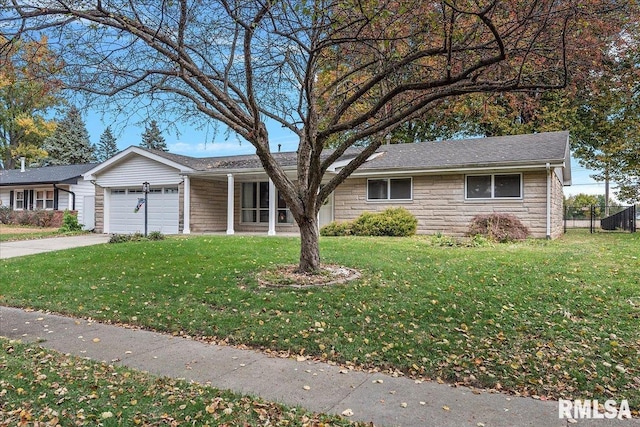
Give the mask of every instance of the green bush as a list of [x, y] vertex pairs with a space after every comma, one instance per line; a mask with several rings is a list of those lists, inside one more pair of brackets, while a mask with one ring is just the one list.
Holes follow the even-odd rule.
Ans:
[[67, 210], [64, 212], [62, 224], [59, 230], [60, 233], [64, 233], [82, 231], [82, 224], [79, 224], [77, 216]]
[[405, 208], [400, 207], [398, 208], [389, 208], [382, 212], [376, 213], [372, 213], [366, 212], [361, 215], [353, 222], [352, 231], [354, 235], [363, 236], [389, 236], [400, 237], [414, 235], [417, 229], [417, 219]]
[[159, 231], [153, 231], [149, 233], [148, 234], [148, 239], [151, 240], [162, 240], [166, 237]]
[[352, 235], [352, 222], [336, 222], [334, 221], [321, 228], [320, 233], [323, 236], [345, 236]]
[[485, 215], [478, 215], [473, 218], [469, 227], [468, 235], [473, 237], [479, 235], [483, 236], [488, 239], [499, 242], [506, 242], [526, 239], [531, 234], [528, 229], [516, 216], [509, 214], [494, 213]]
[[391, 236], [400, 237], [414, 235], [417, 229], [417, 219], [405, 208], [400, 207], [398, 208], [389, 208], [382, 212], [376, 213], [365, 212], [352, 222], [333, 222], [323, 227], [320, 231], [321, 236], [345, 236], [349, 235], [364, 236]]

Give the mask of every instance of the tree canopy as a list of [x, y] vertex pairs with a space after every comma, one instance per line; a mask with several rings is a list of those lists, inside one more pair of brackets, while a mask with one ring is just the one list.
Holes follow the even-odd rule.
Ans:
[[55, 130], [44, 142], [44, 147], [48, 154], [46, 161], [48, 165], [57, 165], [80, 164], [89, 163], [95, 161], [95, 147], [91, 144], [86, 126], [82, 118], [80, 111], [75, 107], [71, 107], [67, 112], [65, 116], [58, 124]]
[[[168, 115], [180, 120], [212, 120], [220, 122], [254, 146], [264, 169], [288, 205], [301, 233], [300, 271], [316, 271], [320, 263], [317, 220], [318, 211], [331, 192], [374, 153], [390, 133], [449, 99], [480, 92], [542, 91], [566, 86], [572, 57], [581, 55], [585, 61], [598, 60], [598, 55], [582, 48], [580, 33], [609, 19], [621, 5], [612, 0], [519, 0], [476, 2], [453, 0], [319, 0], [311, 2], [292, 0], [221, 0], [206, 2], [191, 0], [144, 0], [140, 1], [108, 0], [81, 2], [60, 0], [45, 6], [38, 0], [17, 0], [0, 7], [2, 28], [13, 36], [32, 37], [44, 31], [60, 42], [58, 49], [66, 60], [66, 87], [94, 95], [106, 95], [104, 101], [151, 112], [155, 119]], [[267, 121], [275, 122], [299, 137], [296, 174], [287, 174], [271, 153]], [[362, 144], [363, 150], [335, 175], [324, 175], [328, 168], [352, 146]], [[320, 155], [327, 145], [335, 147], [331, 153]]]
[[47, 37], [42, 37], [29, 41], [17, 39], [8, 40], [4, 35], [0, 34], [0, 162], [5, 169], [15, 168], [17, 158], [24, 156], [28, 163], [38, 163], [48, 154], [42, 148], [42, 142], [55, 128], [55, 122], [46, 118], [51, 108], [59, 105], [64, 101], [60, 98], [62, 61], [49, 49]]
[[95, 151], [96, 161], [103, 162], [118, 153], [117, 141], [111, 130], [111, 126], [107, 126], [107, 127], [102, 134], [96, 147]]
[[449, 138], [453, 136], [493, 136], [563, 130], [570, 130], [573, 153], [583, 165], [599, 172], [593, 176], [596, 180], [615, 181], [618, 185], [618, 199], [633, 203], [640, 200], [640, 162], [638, 158], [640, 138], [640, 5], [636, 2], [626, 2], [610, 14], [608, 19], [595, 23], [583, 19], [576, 22], [580, 30], [573, 35], [576, 39], [571, 43], [573, 52], [567, 59], [570, 72], [567, 76], [567, 86], [559, 90], [541, 91], [479, 93], [460, 98], [447, 100], [437, 108], [398, 129], [393, 135], [392, 142], [405, 142]]
[[163, 137], [156, 120], [151, 120], [148, 126], [145, 124], [145, 130], [142, 135], [142, 140], [139, 146], [151, 149], [163, 151], [169, 151], [164, 137]]

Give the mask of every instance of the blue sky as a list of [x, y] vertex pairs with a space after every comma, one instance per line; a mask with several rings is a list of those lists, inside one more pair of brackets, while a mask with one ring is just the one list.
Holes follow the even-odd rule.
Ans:
[[[200, 130], [188, 125], [179, 126], [180, 136], [170, 130], [164, 130], [159, 122], [170, 152], [195, 157], [208, 157], [255, 153], [254, 148], [246, 141], [240, 142], [234, 134], [227, 135], [222, 131]], [[565, 188], [565, 194], [569, 196], [581, 193], [600, 195], [604, 193], [604, 183], [598, 183], [589, 176], [595, 172], [579, 165], [576, 159], [572, 158], [572, 171], [573, 185]], [[145, 127], [131, 124], [124, 127], [114, 124], [112, 129], [117, 139], [118, 148], [122, 150], [132, 145], [139, 145]], [[268, 127], [272, 151], [277, 151], [280, 143], [282, 151], [295, 151], [298, 143], [297, 137], [280, 126], [275, 124]], [[90, 114], [84, 118], [92, 143], [97, 143], [108, 123], [103, 120], [99, 114]], [[615, 190], [612, 186], [612, 197]]]

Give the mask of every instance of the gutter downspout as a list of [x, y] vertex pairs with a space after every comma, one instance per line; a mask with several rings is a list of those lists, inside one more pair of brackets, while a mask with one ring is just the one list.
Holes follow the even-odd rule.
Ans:
[[53, 184], [53, 188], [59, 190], [69, 193], [72, 197], [72, 206], [71, 210], [74, 211], [76, 210], [75, 207], [76, 196], [74, 192], [59, 187], [55, 184]]
[[546, 213], [546, 237], [548, 240], [551, 239], [551, 187], [552, 183], [551, 178], [551, 170], [550, 163], [546, 163], [547, 176]]

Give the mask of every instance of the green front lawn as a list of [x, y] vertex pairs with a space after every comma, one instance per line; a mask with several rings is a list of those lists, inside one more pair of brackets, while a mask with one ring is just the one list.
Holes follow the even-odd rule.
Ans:
[[2, 304], [43, 309], [107, 321], [127, 323], [158, 330], [297, 354], [302, 353], [347, 364], [401, 371], [409, 375], [551, 398], [627, 399], [632, 408], [640, 409], [640, 234], [593, 234], [573, 232], [558, 241], [540, 240], [480, 247], [449, 247], [447, 239], [433, 237], [399, 238], [324, 238], [320, 244], [324, 261], [361, 269], [363, 279], [344, 285], [311, 289], [259, 288], [253, 275], [275, 265], [297, 262], [299, 239], [287, 238], [207, 236], [105, 245], [0, 262], [0, 300]]

